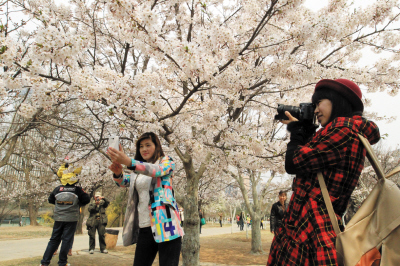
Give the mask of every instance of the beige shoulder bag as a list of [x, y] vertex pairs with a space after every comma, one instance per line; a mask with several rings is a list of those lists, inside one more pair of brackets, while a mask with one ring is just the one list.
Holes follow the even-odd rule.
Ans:
[[400, 265], [400, 190], [396, 184], [386, 178], [400, 172], [400, 167], [398, 167], [385, 176], [381, 166], [370, 144], [366, 138], [359, 134], [358, 135], [360, 139], [367, 151], [367, 156], [377, 175], [378, 181], [371, 192], [365, 200], [362, 205], [347, 225], [344, 232], [340, 231], [337, 220], [322, 173], [318, 172], [318, 178], [325, 203], [334, 229], [337, 236], [336, 243], [337, 256], [339, 265], [352, 266], [362, 266], [366, 265], [371, 266], [379, 265], [388, 266], [395, 266]]

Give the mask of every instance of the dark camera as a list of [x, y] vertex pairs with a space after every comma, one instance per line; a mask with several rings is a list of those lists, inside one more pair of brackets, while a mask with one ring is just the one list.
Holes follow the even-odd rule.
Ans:
[[315, 105], [311, 103], [300, 103], [300, 107], [287, 105], [279, 104], [277, 110], [278, 114], [273, 118], [276, 120], [288, 120], [288, 118], [285, 114], [285, 111], [288, 111], [292, 116], [296, 118], [300, 121], [309, 121], [313, 123], [314, 123], [315, 114], [314, 116]]

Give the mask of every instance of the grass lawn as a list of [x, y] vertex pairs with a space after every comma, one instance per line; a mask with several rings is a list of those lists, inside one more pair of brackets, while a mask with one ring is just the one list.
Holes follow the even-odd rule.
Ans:
[[261, 230], [262, 247], [265, 254], [257, 255], [250, 254], [251, 246], [251, 232], [249, 232], [249, 239], [246, 239], [246, 232], [241, 232], [237, 233], [206, 237], [200, 239], [200, 262], [210, 262], [219, 264], [238, 265], [266, 265], [268, 259], [268, 255], [273, 236], [268, 230]]
[[17, 226], [7, 227], [1, 227], [0, 225], [0, 241], [14, 240], [23, 239], [39, 238], [44, 237], [48, 237], [51, 235], [53, 227], [41, 226], [32, 226], [28, 225], [30, 226], [25, 226], [21, 227]]

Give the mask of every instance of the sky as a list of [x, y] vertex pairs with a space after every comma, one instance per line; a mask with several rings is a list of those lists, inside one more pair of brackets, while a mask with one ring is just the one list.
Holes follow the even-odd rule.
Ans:
[[[381, 140], [383, 146], [392, 149], [400, 148], [400, 94], [394, 96], [390, 96], [385, 92], [367, 93], [367, 88], [360, 86], [364, 97], [371, 99], [371, 106], [365, 107], [365, 113], [371, 113], [376, 112], [380, 116], [384, 117], [384, 116], [388, 117], [397, 116], [397, 119], [390, 123], [383, 121], [374, 121], [378, 126], [380, 130], [381, 136], [385, 136]], [[369, 48], [363, 49], [363, 55], [359, 62], [360, 66], [366, 65], [370, 65], [379, 59], [381, 55], [375, 55]], [[316, 11], [328, 4], [328, 0], [305, 0], [305, 6], [315, 11]], [[376, 0], [355, 0], [354, 2], [355, 6], [368, 5]]]

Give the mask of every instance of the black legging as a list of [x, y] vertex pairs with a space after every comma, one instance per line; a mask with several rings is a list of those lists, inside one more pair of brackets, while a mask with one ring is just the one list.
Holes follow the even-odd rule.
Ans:
[[156, 243], [153, 236], [152, 231], [150, 226], [145, 228], [140, 228], [138, 240], [135, 253], [134, 261], [133, 266], [151, 266], [156, 256], [157, 252], [159, 253], [159, 266], [178, 266], [179, 262], [179, 258], [181, 249], [181, 237], [173, 240], [160, 243]]

